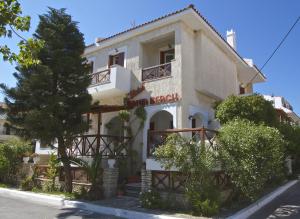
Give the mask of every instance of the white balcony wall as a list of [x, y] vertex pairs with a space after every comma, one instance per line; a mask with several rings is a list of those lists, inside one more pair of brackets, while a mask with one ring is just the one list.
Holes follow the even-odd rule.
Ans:
[[131, 72], [123, 67], [118, 65], [115, 65], [110, 68], [110, 79], [108, 82], [101, 84], [97, 84], [93, 85], [88, 88], [88, 92], [94, 97], [96, 98], [98, 97], [102, 98], [112, 96], [122, 95], [127, 93], [130, 91], [131, 83]]

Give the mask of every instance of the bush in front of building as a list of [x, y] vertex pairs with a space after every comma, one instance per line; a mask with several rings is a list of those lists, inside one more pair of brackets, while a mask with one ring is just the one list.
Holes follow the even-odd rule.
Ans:
[[160, 192], [158, 192], [154, 190], [148, 190], [150, 191], [143, 192], [141, 193], [139, 199], [140, 197], [140, 203], [142, 207], [150, 209], [158, 209], [162, 207], [163, 203], [162, 199], [159, 193]]
[[23, 153], [24, 154], [32, 151], [32, 147], [29, 142], [26, 142], [21, 140], [15, 139], [13, 139], [3, 143], [0, 143], [0, 182], [7, 183], [16, 183], [14, 179], [16, 176], [18, 172], [18, 168], [22, 162]]
[[230, 176], [231, 181], [233, 184], [236, 197], [244, 199], [253, 200], [259, 196], [267, 184], [283, 176], [284, 149], [283, 146], [284, 142], [281, 134], [277, 129], [263, 125], [258, 125], [250, 121], [238, 119], [227, 123], [221, 128], [218, 138], [220, 145], [219, 153], [226, 173]]
[[211, 216], [218, 213], [220, 205], [220, 190], [216, 184], [212, 173], [215, 167], [217, 161], [216, 158], [217, 154], [216, 154], [203, 144], [198, 141], [194, 141], [193, 139], [184, 138], [178, 134], [172, 134], [166, 138], [164, 144], [157, 148], [154, 153], [156, 160], [158, 160], [166, 170], [170, 170], [172, 168], [177, 168], [181, 172], [186, 173], [187, 177], [184, 184], [185, 190], [185, 194], [191, 207], [193, 215]]
[[216, 106], [216, 117], [222, 125], [233, 120], [238, 119], [246, 119], [257, 124], [265, 123], [263, 124], [273, 127], [275, 127], [278, 123], [276, 112], [271, 102], [266, 100], [260, 95], [254, 94], [255, 95], [243, 96], [230, 96], [222, 102]]

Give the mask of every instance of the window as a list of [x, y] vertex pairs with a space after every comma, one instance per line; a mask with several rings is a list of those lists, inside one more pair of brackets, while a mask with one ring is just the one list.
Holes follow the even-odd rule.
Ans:
[[175, 50], [173, 49], [172, 49], [165, 51], [161, 51], [160, 54], [160, 64], [170, 63], [175, 57]]
[[110, 55], [109, 58], [109, 67], [113, 65], [117, 65], [124, 66], [124, 52], [120, 52], [122, 53], [119, 53], [115, 55]]
[[240, 94], [245, 94], [245, 88], [240, 85], [239, 90], [240, 88]]

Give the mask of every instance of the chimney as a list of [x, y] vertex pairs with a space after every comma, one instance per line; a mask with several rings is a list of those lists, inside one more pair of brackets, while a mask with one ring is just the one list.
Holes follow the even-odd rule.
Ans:
[[228, 44], [235, 50], [237, 50], [236, 39], [236, 34], [234, 30], [232, 29], [228, 31], [227, 30], [226, 35]]
[[104, 39], [105, 38], [97, 37], [95, 39], [95, 44], [99, 43], [100, 41]]

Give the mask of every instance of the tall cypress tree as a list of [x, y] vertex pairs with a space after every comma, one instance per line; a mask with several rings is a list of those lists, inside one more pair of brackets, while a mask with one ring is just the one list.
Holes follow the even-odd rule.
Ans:
[[19, 133], [27, 137], [32, 138], [40, 139], [45, 142], [49, 143], [58, 140], [58, 152], [64, 166], [66, 189], [67, 193], [72, 191], [72, 180], [70, 163], [70, 159], [67, 153], [67, 149], [71, 147], [74, 137], [88, 129], [88, 124], [82, 120], [82, 114], [89, 111], [92, 99], [87, 90], [91, 80], [88, 74], [89, 70], [85, 60], [82, 56], [85, 47], [83, 35], [79, 30], [76, 22], [72, 21], [71, 15], [66, 14], [65, 9], [57, 9], [49, 8], [49, 13], [40, 16], [40, 22], [34, 35], [35, 38], [44, 41], [44, 48], [39, 51], [37, 57], [40, 61], [39, 65], [23, 66], [18, 66], [17, 71], [14, 75], [17, 80], [17, 87], [11, 88], [1, 85], [2, 89], [6, 94], [5, 102], [8, 104], [8, 119], [12, 125], [19, 129]]

